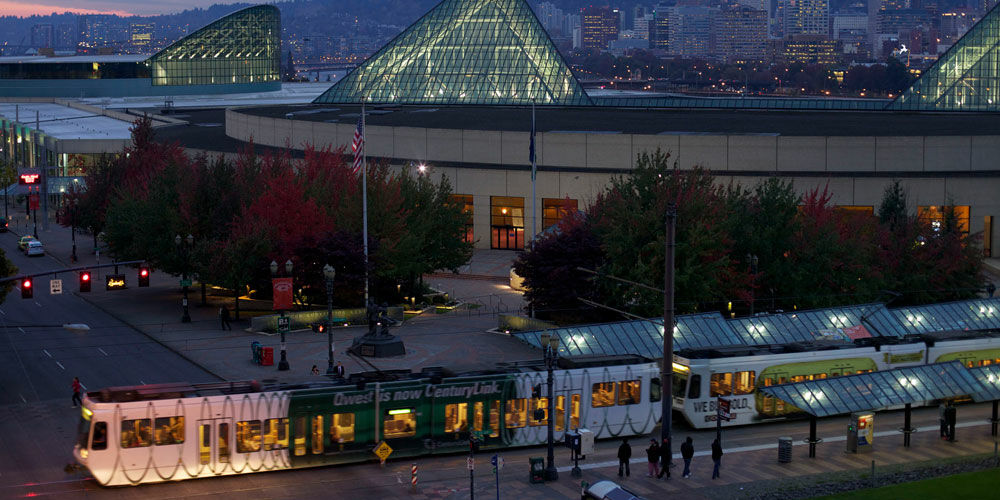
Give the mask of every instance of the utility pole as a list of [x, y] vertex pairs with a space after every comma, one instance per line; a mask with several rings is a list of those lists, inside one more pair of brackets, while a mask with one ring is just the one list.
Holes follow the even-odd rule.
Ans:
[[666, 210], [666, 226], [663, 315], [663, 359], [661, 369], [661, 412], [661, 446], [668, 446], [667, 455], [671, 457], [672, 399], [673, 332], [674, 324], [674, 273], [675, 231], [677, 208], [675, 203], [669, 203]]

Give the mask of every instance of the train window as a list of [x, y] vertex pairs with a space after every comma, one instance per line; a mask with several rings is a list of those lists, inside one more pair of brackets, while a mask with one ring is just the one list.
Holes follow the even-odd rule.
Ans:
[[661, 400], [662, 396], [662, 386], [659, 378], [653, 377], [650, 381], [650, 402], [657, 402]]
[[103, 421], [94, 422], [94, 431], [93, 440], [90, 449], [93, 450], [105, 450], [107, 447], [107, 423]]
[[[530, 400], [531, 406], [529, 414], [529, 425], [534, 426], [538, 426], [547, 425], [548, 421], [548, 398], [533, 398]], [[537, 410], [543, 410], [544, 412], [543, 418], [535, 420], [534, 413]]]
[[518, 428], [526, 426], [527, 414], [527, 400], [523, 398], [509, 399], [506, 404], [505, 419], [505, 424], [507, 428]]
[[688, 373], [680, 373], [676, 369], [672, 375], [672, 395], [674, 396], [683, 397], [686, 389], [689, 375]]
[[252, 420], [250, 421], [241, 421], [236, 423], [236, 445], [238, 453], [246, 453], [259, 451], [261, 447], [261, 420]]
[[324, 450], [324, 430], [323, 415], [316, 415], [311, 420], [311, 454], [322, 454]]
[[500, 421], [500, 400], [495, 400], [490, 402], [490, 431], [491, 429], [490, 437], [499, 437]]
[[266, 419], [264, 423], [265, 431], [263, 438], [263, 445], [265, 450], [280, 449], [288, 448], [288, 418], [281, 418], [279, 419]]
[[155, 443], [157, 446], [164, 445], [183, 444], [184, 440], [184, 416], [177, 416], [175, 417], [160, 417], [155, 419]]
[[484, 421], [485, 417], [484, 412], [484, 406], [485, 406], [483, 402], [475, 402], [473, 410], [473, 431], [479, 432], [483, 430]]
[[790, 377], [789, 381], [792, 383], [796, 383], [805, 381], [806, 380], [806, 376], [802, 375], [797, 375], [799, 376], [794, 376]]
[[136, 419], [134, 420], [122, 420], [121, 427], [121, 448], [127, 448], [146, 447], [152, 445], [151, 436], [151, 419]]
[[617, 405], [631, 405], [638, 404], [641, 400], [641, 380], [630, 380], [619, 382]]
[[228, 463], [229, 461], [230, 450], [229, 441], [229, 423], [220, 423], [218, 426], [218, 461]]
[[565, 396], [557, 396], [556, 400], [555, 411], [555, 417], [556, 419], [554, 425], [556, 431], [564, 431], [565, 415]]
[[204, 465], [210, 463], [211, 455], [211, 429], [210, 425], [199, 425], [199, 446], [200, 464]]
[[340, 414], [331, 414], [330, 437], [330, 443], [340, 443], [353, 442], [355, 435], [355, 417], [354, 413], [344, 413]]
[[384, 419], [384, 438], [398, 438], [414, 436], [416, 433], [416, 416], [415, 409], [410, 408], [400, 409], [387, 410]]
[[445, 427], [444, 432], [449, 433], [468, 432], [468, 403], [459, 403], [457, 404], [449, 404], [445, 406]]
[[739, 395], [749, 394], [753, 392], [755, 383], [755, 371], [741, 371], [735, 373], [735, 381], [734, 394]]
[[306, 442], [306, 424], [305, 417], [295, 417], [294, 434], [294, 456], [304, 456], [306, 453], [305, 440]]
[[690, 385], [688, 391], [688, 399], [696, 399], [700, 398], [701, 386], [701, 376], [698, 374], [691, 375], [691, 380]]
[[713, 397], [730, 395], [732, 393], [733, 373], [725, 372], [727, 373], [712, 373], [710, 381], [710, 396]]
[[615, 403], [615, 382], [606, 382], [604, 383], [597, 383], [592, 385], [592, 408], [613, 406]]
[[570, 401], [570, 427], [574, 429], [578, 429], [580, 425], [580, 418], [581, 394], [572, 394]]

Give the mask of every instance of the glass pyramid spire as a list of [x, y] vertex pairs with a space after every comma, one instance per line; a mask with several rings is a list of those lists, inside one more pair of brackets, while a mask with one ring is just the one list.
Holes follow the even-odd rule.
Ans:
[[539, 105], [590, 105], [590, 100], [570, 70], [525, 0], [444, 0], [430, 11], [316, 99], [315, 103], [360, 103], [363, 99], [370, 103], [432, 104], [526, 105], [534, 102]]
[[912, 86], [886, 107], [892, 110], [965, 111], [1000, 111], [1000, 10], [994, 7], [930, 67], [921, 76]]

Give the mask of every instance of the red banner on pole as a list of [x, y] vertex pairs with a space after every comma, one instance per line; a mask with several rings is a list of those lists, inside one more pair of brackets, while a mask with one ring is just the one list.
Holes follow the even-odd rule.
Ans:
[[273, 310], [288, 310], [293, 308], [293, 283], [291, 277], [283, 278], [272, 278], [273, 302]]
[[38, 210], [40, 203], [40, 198], [38, 194], [30, 194], [29, 197], [29, 209], [34, 210]]

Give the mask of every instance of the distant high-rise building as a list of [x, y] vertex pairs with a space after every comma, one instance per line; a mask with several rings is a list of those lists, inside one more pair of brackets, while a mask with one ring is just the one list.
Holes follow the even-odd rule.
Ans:
[[757, 10], [743, 6], [735, 8], [722, 10], [717, 13], [715, 24], [715, 53], [718, 58], [724, 61], [761, 61], [766, 59], [767, 42], [768, 12], [764, 10]]
[[667, 50], [669, 46], [669, 17], [668, 12], [669, 6], [662, 5], [657, 5], [648, 26], [648, 30], [649, 48], [654, 49]]
[[34, 48], [49, 48], [54, 47], [55, 31], [53, 26], [54, 25], [47, 23], [33, 25], [31, 29], [31, 46]]
[[825, 35], [793, 35], [786, 38], [783, 43], [784, 47], [782, 58], [784, 63], [790, 64], [794, 63], [832, 65], [838, 63], [837, 41], [828, 39]]
[[691, 58], [711, 58], [714, 51], [712, 40], [713, 30], [713, 21], [718, 9], [699, 6], [679, 6], [667, 8], [669, 38], [667, 52], [672, 55]]
[[70, 49], [75, 50], [77, 46], [77, 29], [73, 24], [67, 23], [63, 23], [56, 26], [54, 41], [54, 47], [61, 49]]
[[608, 7], [598, 7], [590, 6], [581, 10], [581, 26], [582, 48], [589, 49], [607, 50], [610, 41], [618, 39], [619, 29], [619, 12]]
[[566, 34], [567, 29], [566, 22], [566, 16], [564, 11], [555, 5], [549, 2], [540, 2], [535, 9], [536, 14], [543, 26], [549, 34], [553, 36]]
[[129, 45], [134, 49], [141, 51], [147, 49], [151, 45], [155, 28], [155, 24], [151, 22], [136, 22], [129, 25]]
[[812, 35], [829, 35], [829, 0], [784, 0], [783, 36], [807, 34]]
[[745, 6], [753, 10], [758, 10], [768, 12], [770, 11], [771, 0], [735, 0], [735, 3], [742, 6]]

